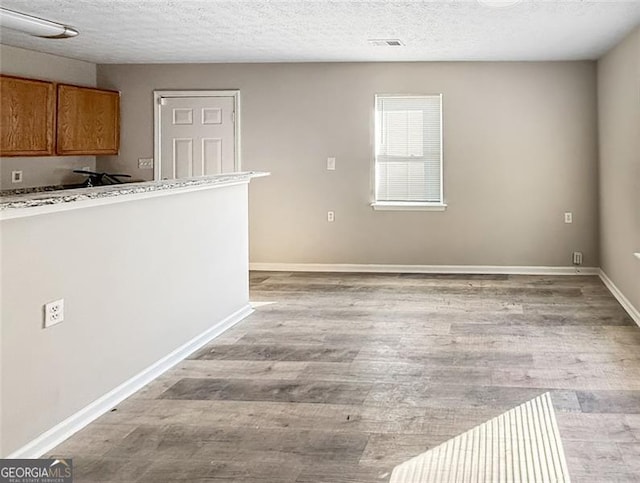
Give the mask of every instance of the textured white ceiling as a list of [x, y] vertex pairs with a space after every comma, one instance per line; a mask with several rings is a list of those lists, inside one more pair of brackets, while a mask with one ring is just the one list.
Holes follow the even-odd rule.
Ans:
[[[159, 0], [2, 0], [3, 7], [75, 26], [80, 32], [79, 37], [63, 40], [44, 40], [5, 29], [0, 32], [1, 43], [99, 63], [361, 61], [519, 60], [569, 60], [598, 58], [640, 22], [640, 1], [584, 0], [524, 0], [513, 7], [492, 9], [473, 0], [429, 1], [321, 1], [297, 0], [281, 1]], [[373, 47], [366, 40], [381, 38], [401, 39], [405, 47]]]

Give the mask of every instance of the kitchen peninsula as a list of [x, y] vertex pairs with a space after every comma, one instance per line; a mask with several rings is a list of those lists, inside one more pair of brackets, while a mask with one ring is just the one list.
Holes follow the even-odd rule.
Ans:
[[[267, 173], [238, 173], [205, 177], [136, 183], [70, 190], [39, 192], [0, 198], [1, 261], [1, 362], [2, 454], [27, 457], [41, 454], [129, 395], [251, 312], [248, 288], [248, 186], [251, 179]], [[44, 329], [44, 304], [64, 299], [62, 322]]]

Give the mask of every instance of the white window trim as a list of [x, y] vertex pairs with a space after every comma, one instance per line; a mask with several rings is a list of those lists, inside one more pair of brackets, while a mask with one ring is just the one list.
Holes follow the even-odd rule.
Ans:
[[448, 205], [445, 203], [421, 202], [410, 202], [388, 201], [374, 201], [369, 205], [376, 211], [445, 211]]
[[[370, 142], [372, 155], [370, 169], [370, 206], [376, 211], [445, 211], [448, 205], [445, 201], [444, 190], [444, 174], [443, 155], [444, 151], [443, 134], [444, 130], [443, 119], [443, 110], [444, 96], [442, 93], [434, 94], [390, 94], [380, 93], [374, 95], [374, 99], [370, 127]], [[411, 98], [419, 97], [420, 98], [427, 96], [440, 96], [441, 100], [440, 119], [440, 186], [441, 202], [414, 202], [392, 201], [380, 201], [376, 200], [376, 157], [375, 153], [376, 145], [376, 120], [377, 98], [382, 97]]]
[[160, 124], [161, 102], [162, 98], [199, 97], [232, 97], [234, 100], [234, 120], [235, 142], [235, 148], [234, 171], [239, 172], [242, 170], [241, 165], [241, 149], [240, 112], [240, 89], [233, 90], [153, 90], [154, 100], [154, 180], [161, 180], [160, 165], [161, 167], [161, 145]]

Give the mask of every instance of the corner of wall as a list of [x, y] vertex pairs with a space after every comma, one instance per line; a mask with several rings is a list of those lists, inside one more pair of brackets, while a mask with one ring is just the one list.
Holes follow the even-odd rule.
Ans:
[[633, 253], [640, 251], [640, 220], [636, 216], [640, 201], [640, 194], [636, 180], [640, 170], [640, 139], [637, 135], [640, 130], [640, 94], [637, 89], [640, 82], [640, 26], [629, 33], [597, 61], [598, 151], [598, 188], [599, 244], [601, 277], [607, 286], [629, 313], [636, 317], [640, 306], [640, 262], [633, 257]]

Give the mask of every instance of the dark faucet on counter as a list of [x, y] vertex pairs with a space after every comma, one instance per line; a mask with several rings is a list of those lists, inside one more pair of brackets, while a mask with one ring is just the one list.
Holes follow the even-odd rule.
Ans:
[[121, 178], [131, 178], [131, 176], [126, 174], [112, 174], [104, 172], [96, 172], [84, 170], [74, 170], [73, 172], [75, 173], [87, 175], [87, 179], [82, 183], [82, 187], [88, 187], [99, 186], [125, 183]]

